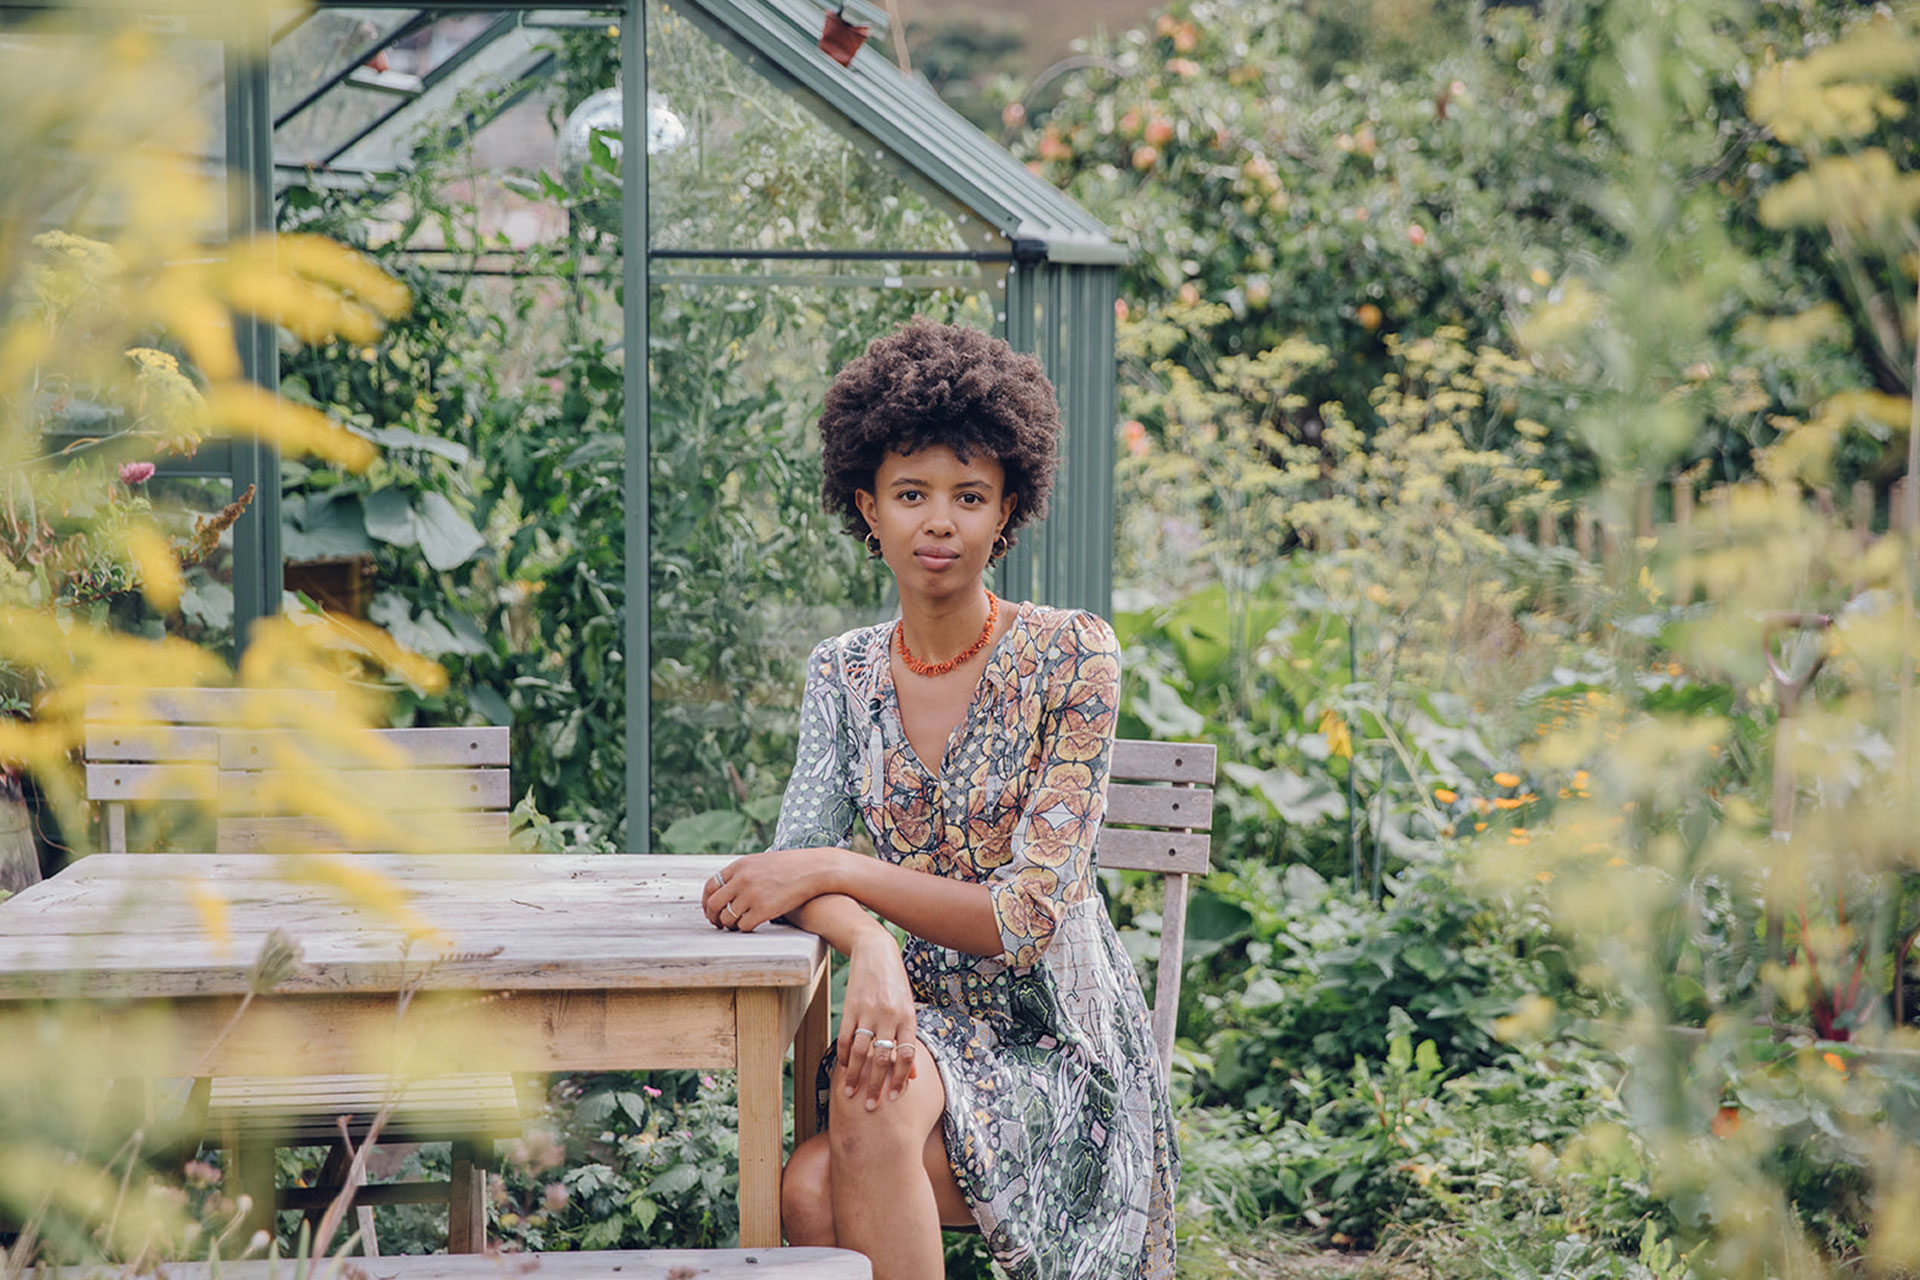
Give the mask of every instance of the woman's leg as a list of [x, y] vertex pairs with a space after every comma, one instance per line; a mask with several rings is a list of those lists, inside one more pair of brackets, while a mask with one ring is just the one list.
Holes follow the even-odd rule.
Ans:
[[[837, 1247], [839, 1238], [834, 1226], [831, 1193], [831, 1157], [828, 1135], [821, 1132], [798, 1147], [786, 1165], [782, 1181], [783, 1228], [788, 1243], [796, 1246]], [[922, 1166], [933, 1190], [940, 1223], [945, 1228], [972, 1228], [976, 1226], [970, 1207], [955, 1181], [946, 1151], [942, 1127], [937, 1124], [928, 1135], [922, 1151]]]
[[865, 1254], [873, 1264], [873, 1280], [939, 1280], [945, 1272], [937, 1203], [924, 1169], [923, 1155], [928, 1135], [936, 1129], [946, 1101], [938, 1070], [924, 1070], [893, 1100], [880, 1096], [870, 1110], [867, 1088], [847, 1098], [841, 1071], [837, 1069], [833, 1081], [828, 1132], [830, 1193], [838, 1244]]

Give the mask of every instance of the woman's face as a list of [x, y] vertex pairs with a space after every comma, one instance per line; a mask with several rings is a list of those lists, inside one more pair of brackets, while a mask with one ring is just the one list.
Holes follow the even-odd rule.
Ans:
[[1015, 505], [1015, 496], [1004, 491], [1005, 469], [995, 457], [978, 455], [964, 462], [948, 446], [931, 445], [910, 454], [887, 453], [877, 469], [873, 489], [856, 492], [856, 501], [871, 530], [878, 536], [884, 557], [904, 593], [940, 596], [977, 587], [998, 536]]

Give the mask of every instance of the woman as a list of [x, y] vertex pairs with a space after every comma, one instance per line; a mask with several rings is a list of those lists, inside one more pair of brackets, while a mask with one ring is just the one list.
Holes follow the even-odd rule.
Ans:
[[[827, 1130], [796, 1149], [782, 1180], [783, 1219], [790, 1243], [854, 1248], [872, 1259], [875, 1280], [929, 1280], [942, 1274], [941, 1226], [976, 1226], [1012, 1280], [1173, 1276], [1176, 1150], [1142, 994], [1094, 885], [1094, 846], [1102, 818], [1118, 699], [1119, 659], [1111, 629], [1094, 615], [998, 601], [981, 582], [1023, 523], [1043, 515], [1054, 472], [1059, 418], [1052, 390], [1036, 362], [980, 332], [917, 320], [852, 361], [829, 388], [822, 420], [826, 504], [896, 577], [902, 617], [821, 643], [809, 658], [799, 751], [772, 850], [734, 861], [708, 882], [704, 909], [717, 926], [747, 931], [780, 917], [822, 936], [850, 961], [838, 1038], [823, 1069]], [[879, 857], [862, 857], [846, 848], [856, 815], [866, 823]], [[906, 932], [904, 950], [871, 911]]]

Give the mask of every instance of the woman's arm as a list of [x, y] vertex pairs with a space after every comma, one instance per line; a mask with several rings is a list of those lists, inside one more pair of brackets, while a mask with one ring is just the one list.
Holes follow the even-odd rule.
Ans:
[[[864, 1086], [867, 1090], [866, 1109], [877, 1107], [883, 1086], [890, 1100], [896, 1097], [914, 1075], [918, 1049], [915, 999], [899, 948], [891, 933], [853, 899], [839, 893], [813, 897], [788, 914], [792, 923], [817, 935], [848, 957], [849, 965], [837, 1039], [838, 1060], [843, 1066], [842, 1086], [849, 1097]], [[879, 1059], [870, 1054], [875, 1041], [884, 1039], [896, 1044], [891, 1056]]]
[[[782, 918], [818, 934], [844, 953], [851, 954], [836, 938], [813, 925], [816, 915], [808, 910], [813, 903], [839, 896], [871, 923], [860, 906], [869, 908], [907, 931], [937, 945], [979, 955], [998, 955], [1003, 945], [988, 886], [904, 868], [836, 847], [812, 847], [751, 854], [725, 867], [720, 874], [724, 884], [708, 881], [703, 904], [709, 919], [717, 925], [749, 931], [770, 920]], [[821, 922], [837, 928], [846, 924], [837, 908]]]

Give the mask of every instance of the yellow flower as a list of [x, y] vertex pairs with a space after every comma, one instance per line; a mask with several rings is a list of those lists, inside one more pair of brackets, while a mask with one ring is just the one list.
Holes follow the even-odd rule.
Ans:
[[1318, 726], [1319, 732], [1325, 736], [1330, 755], [1351, 759], [1353, 752], [1350, 731], [1345, 721], [1336, 711], [1330, 709], [1323, 713]]
[[1521, 781], [1519, 776], [1509, 772], [1500, 772], [1493, 775], [1493, 780], [1496, 785], [1509, 788], [1518, 786]]
[[1433, 794], [1435, 799], [1441, 803], [1451, 805], [1459, 799], [1457, 793], [1447, 788], [1436, 788]]
[[1576, 770], [1572, 777], [1572, 783], [1575, 788], [1584, 788], [1588, 786], [1589, 782], [1589, 776], [1586, 770]]

